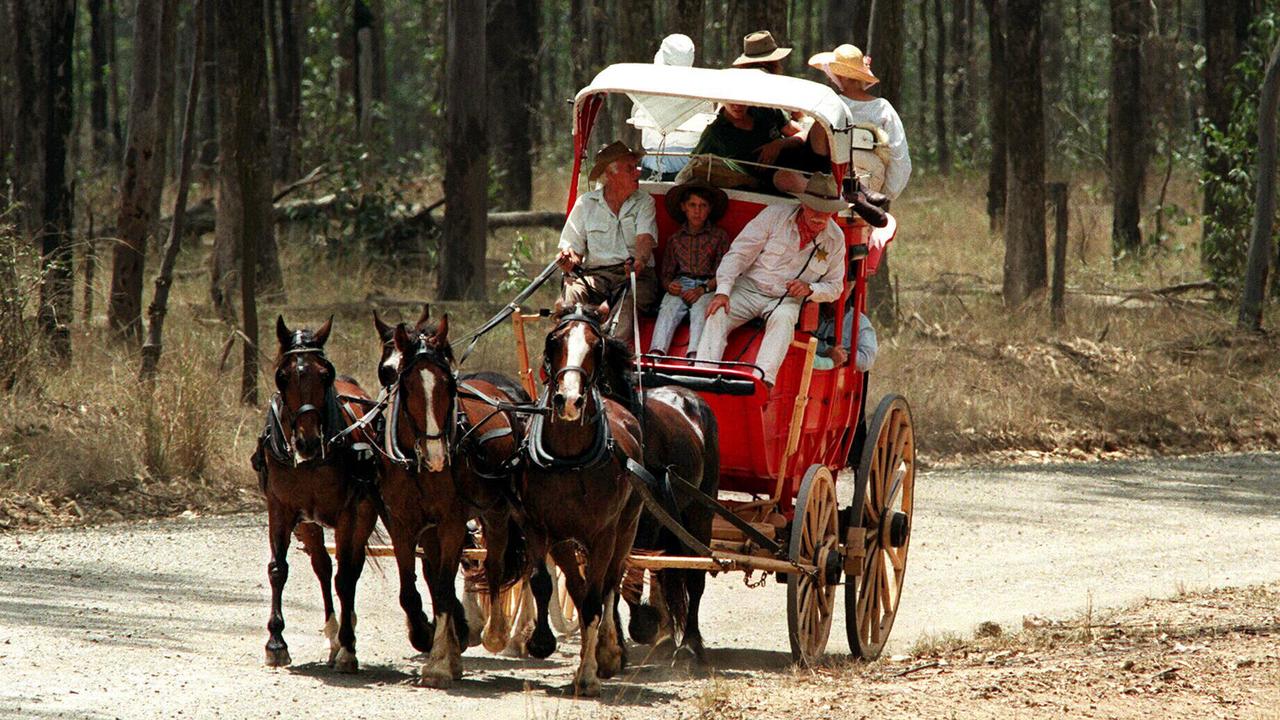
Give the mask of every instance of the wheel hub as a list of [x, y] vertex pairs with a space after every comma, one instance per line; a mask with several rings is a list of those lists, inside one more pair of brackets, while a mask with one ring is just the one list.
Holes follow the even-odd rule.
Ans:
[[906, 513], [899, 511], [895, 511], [887, 517], [888, 523], [888, 537], [890, 546], [895, 547], [901, 547], [906, 543], [909, 535], [909, 517]]

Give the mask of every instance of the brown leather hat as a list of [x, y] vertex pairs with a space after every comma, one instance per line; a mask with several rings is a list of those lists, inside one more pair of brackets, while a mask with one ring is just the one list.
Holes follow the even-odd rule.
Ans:
[[781, 60], [791, 53], [792, 48], [779, 47], [770, 31], [756, 31], [745, 36], [743, 40], [743, 54], [733, 61], [733, 66], [739, 66]]
[[595, 181], [611, 163], [629, 157], [637, 162], [646, 154], [643, 149], [634, 150], [622, 141], [615, 141], [601, 147], [595, 156], [594, 163], [588, 177], [588, 181]]
[[694, 179], [671, 188], [664, 197], [664, 202], [669, 215], [679, 223], [683, 224], [688, 221], [682, 206], [684, 202], [692, 192], [697, 191], [710, 199], [711, 209], [707, 220], [707, 224], [714, 224], [724, 215], [727, 209], [728, 198], [726, 193], [722, 190], [701, 179]]

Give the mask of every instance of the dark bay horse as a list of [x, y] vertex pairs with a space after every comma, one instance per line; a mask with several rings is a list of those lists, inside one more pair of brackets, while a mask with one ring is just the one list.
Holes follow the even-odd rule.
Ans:
[[[637, 396], [631, 380], [633, 357], [624, 340], [606, 337], [602, 381], [606, 395], [630, 407], [642, 424], [645, 466], [659, 481], [669, 472], [714, 500], [719, 489], [719, 451], [718, 424], [709, 404], [695, 391], [676, 386], [657, 387], [643, 391], [643, 407], [637, 407]], [[626, 597], [630, 610], [629, 630], [633, 639], [659, 649], [673, 646], [676, 662], [705, 662], [705, 652], [698, 621], [700, 601], [705, 588], [706, 571], [665, 569], [653, 574], [649, 606]], [[706, 545], [710, 545], [714, 513], [678, 489], [663, 491], [672, 514], [691, 535]], [[690, 552], [674, 533], [662, 526], [649, 512], [643, 513], [633, 547], [673, 555], [686, 555]], [[680, 482], [671, 477], [671, 485]]]
[[[518, 401], [494, 383], [476, 377], [460, 382], [455, 373], [455, 364], [448, 338], [448, 315], [433, 324], [426, 309], [412, 328], [402, 323], [392, 328], [375, 316], [375, 325], [385, 345], [378, 373], [390, 397], [383, 440], [383, 473], [380, 487], [387, 527], [392, 539], [399, 572], [401, 604], [406, 613], [411, 644], [430, 655], [419, 676], [423, 684], [444, 688], [461, 676], [461, 650], [467, 646], [468, 630], [464, 610], [456, 595], [455, 580], [468, 534], [467, 521], [479, 517], [489, 553], [484, 565], [493, 597], [523, 566], [518, 533], [513, 544], [510, 499], [514, 491], [512, 472], [519, 454], [520, 426], [513, 414], [494, 405]], [[414, 572], [414, 553], [420, 545], [423, 550], [422, 569], [432, 597], [434, 625], [424, 615]], [[503, 613], [491, 613], [485, 632], [495, 646], [505, 644], [508, 631]]]
[[[362, 442], [366, 447], [374, 440], [357, 430], [335, 444], [329, 441], [364, 412], [361, 403], [372, 401], [351, 377], [338, 377], [323, 351], [332, 327], [332, 318], [316, 331], [290, 330], [279, 316], [276, 327], [279, 349], [273, 372], [278, 393], [271, 400], [266, 427], [252, 459], [267, 503], [271, 554], [268, 570], [272, 593], [266, 660], [268, 666], [284, 666], [292, 663], [283, 635], [282, 594], [288, 575], [287, 554], [291, 532], [301, 541], [320, 582], [325, 614], [324, 632], [330, 642], [329, 662], [340, 672], [357, 671], [354, 601], [357, 583], [365, 562], [365, 546], [378, 518], [373, 497], [376, 466], [357, 452]], [[335, 617], [331, 587], [332, 563], [325, 547], [323, 525], [334, 529], [337, 564], [336, 583], [341, 609]]]
[[[580, 660], [573, 682], [575, 692], [586, 697], [599, 694], [601, 678], [612, 677], [625, 666], [625, 647], [621, 641], [615, 595], [634, 539], [642, 501], [632, 489], [627, 462], [643, 463], [638, 421], [625, 406], [600, 394], [598, 383], [604, 362], [604, 337], [601, 328], [609, 309], [579, 306], [557, 307], [555, 328], [546, 336], [542, 363], [548, 379], [539, 403], [548, 412], [533, 417], [526, 442], [524, 486], [521, 495], [529, 555], [538, 567], [531, 582], [538, 602], [538, 627], [529, 643], [529, 653], [544, 658], [555, 648], [555, 638], [546, 621], [550, 587], [542, 561], [548, 550], [565, 573], [570, 594], [578, 610], [582, 642]], [[584, 561], [579, 568], [579, 549]]]

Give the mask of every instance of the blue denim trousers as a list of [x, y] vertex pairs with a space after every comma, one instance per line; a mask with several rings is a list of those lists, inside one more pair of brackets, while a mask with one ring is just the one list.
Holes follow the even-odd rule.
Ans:
[[[649, 351], [661, 354], [667, 353], [675, 331], [688, 315], [690, 324], [688, 348], [691, 352], [696, 350], [706, 319], [706, 308], [712, 299], [713, 293], [704, 293], [692, 306], [686, 305], [681, 296], [666, 292], [662, 298], [652, 336]], [[707, 284], [705, 280], [699, 280], [679, 275], [675, 281], [680, 283], [682, 292]]]

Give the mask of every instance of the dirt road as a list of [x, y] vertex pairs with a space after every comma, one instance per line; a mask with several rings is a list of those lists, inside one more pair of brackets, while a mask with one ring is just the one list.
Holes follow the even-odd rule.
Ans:
[[[258, 514], [0, 536], [0, 717], [183, 718], [344, 717], [620, 717], [695, 716], [722, 677], [784, 682], [789, 677], [784, 590], [777, 584], [749, 590], [737, 575], [711, 581], [703, 617], [714, 674], [693, 678], [644, 662], [642, 648], [632, 648], [633, 669], [623, 679], [607, 683], [603, 700], [576, 700], [563, 695], [577, 646], [567, 642], [547, 661], [511, 660], [472, 649], [463, 657], [468, 676], [449, 692], [414, 687], [415, 667], [404, 633], [390, 560], [366, 569], [359, 591], [359, 675], [340, 676], [325, 668], [318, 592], [303, 555], [294, 553], [286, 599], [286, 633], [296, 665], [278, 672], [261, 667], [267, 609], [265, 519]], [[1280, 455], [1258, 454], [1171, 460], [937, 471], [918, 477], [916, 518], [903, 605], [892, 637], [898, 651], [926, 635], [969, 634], [980, 621], [1018, 623], [1025, 614], [1064, 616], [1185, 589], [1263, 582], [1280, 578], [1280, 492], [1276, 493]], [[847, 652], [840, 607], [829, 650]]]

